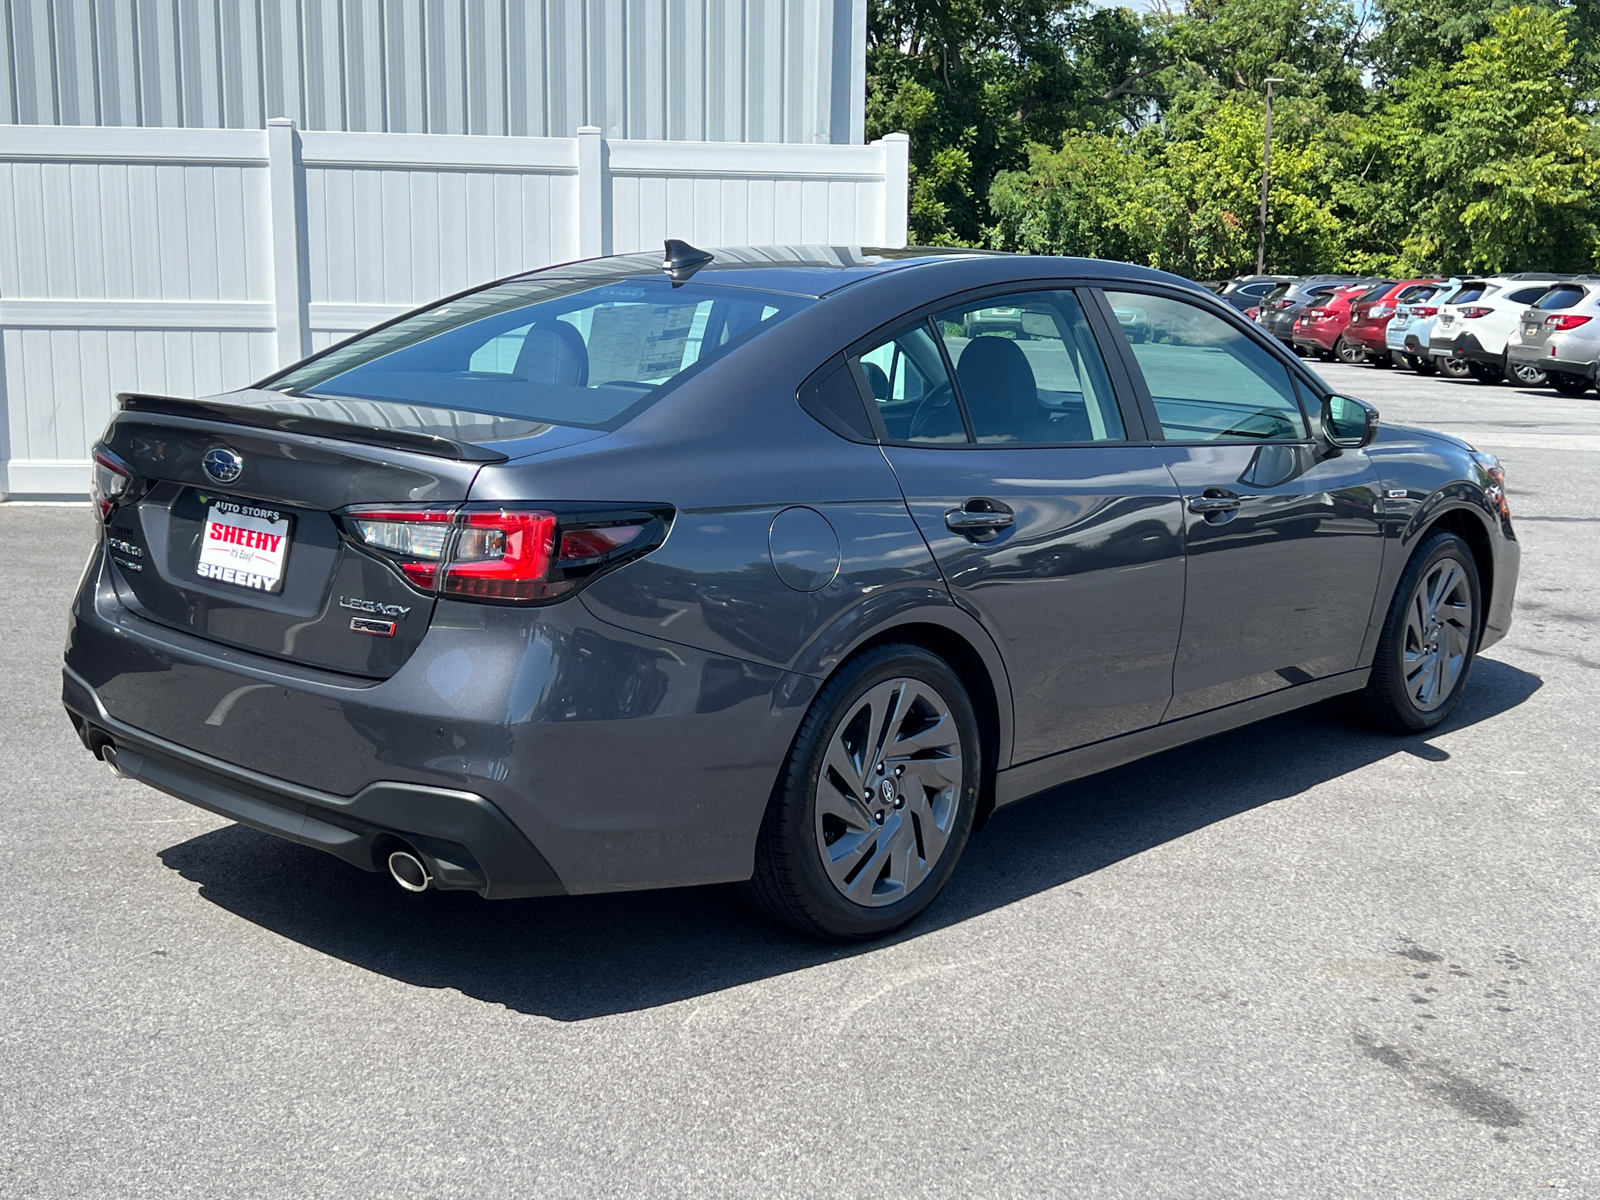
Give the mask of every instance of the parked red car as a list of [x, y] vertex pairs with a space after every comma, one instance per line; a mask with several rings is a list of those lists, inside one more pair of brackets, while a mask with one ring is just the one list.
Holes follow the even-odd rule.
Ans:
[[1386, 345], [1386, 329], [1395, 312], [1397, 304], [1422, 299], [1440, 286], [1441, 280], [1418, 278], [1386, 285], [1381, 290], [1374, 288], [1357, 298], [1350, 307], [1350, 321], [1343, 334], [1346, 345], [1359, 346], [1364, 352], [1365, 360], [1381, 366], [1391, 365], [1391, 354]]
[[1313, 354], [1325, 360], [1336, 358], [1345, 363], [1358, 363], [1364, 360], [1365, 352], [1362, 347], [1346, 339], [1345, 334], [1352, 317], [1351, 308], [1355, 302], [1374, 298], [1394, 286], [1394, 281], [1384, 281], [1377, 285], [1363, 284], [1338, 288], [1315, 305], [1306, 307], [1294, 322], [1292, 337], [1295, 350]]

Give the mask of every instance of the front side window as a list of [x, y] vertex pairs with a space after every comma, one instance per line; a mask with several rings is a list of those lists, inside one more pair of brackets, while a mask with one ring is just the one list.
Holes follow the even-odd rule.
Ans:
[[1113, 307], [1143, 307], [1153, 328], [1159, 331], [1160, 339], [1130, 340], [1133, 353], [1147, 385], [1166, 440], [1176, 442], [1299, 440], [1309, 436], [1287, 366], [1232, 323], [1187, 301], [1157, 295], [1108, 291], [1105, 296]]
[[957, 384], [977, 442], [1037, 445], [1125, 440], [1124, 428], [1105, 368], [1077, 298], [1069, 291], [1041, 291], [986, 299], [938, 313], [935, 320], [956, 373]]
[[674, 288], [666, 278], [560, 279], [537, 276], [493, 285], [415, 314], [355, 339], [262, 385], [295, 394], [375, 400], [487, 413], [556, 424], [611, 429], [645, 409], [676, 376], [716, 357], [813, 302], [804, 297], [690, 282]]

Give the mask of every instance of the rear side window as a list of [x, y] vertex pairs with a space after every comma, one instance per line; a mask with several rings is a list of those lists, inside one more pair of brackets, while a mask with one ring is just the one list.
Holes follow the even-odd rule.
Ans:
[[[956, 373], [960, 396], [977, 442], [1039, 445], [1124, 440], [1123, 425], [1102, 360], [1076, 296], [1067, 291], [1027, 293], [985, 300], [937, 314], [935, 320]], [[1145, 322], [1141, 312], [1128, 318]]]
[[910, 325], [858, 356], [857, 362], [873, 398], [888, 441], [933, 444], [967, 442], [967, 432], [940, 350], [928, 320]]
[[[1542, 310], [1560, 310], [1569, 308], [1581, 301], [1587, 292], [1582, 287], [1558, 286], [1550, 289], [1538, 297], [1532, 307]], [[1513, 301], [1518, 297], [1512, 295]]]
[[499, 284], [459, 297], [359, 337], [264, 384], [290, 393], [378, 400], [495, 414], [557, 424], [614, 429], [649, 405], [674, 378], [715, 358], [812, 303], [809, 298], [690, 282], [674, 287], [666, 278], [631, 278], [602, 283], [540, 276]]
[[1114, 308], [1140, 307], [1160, 339], [1130, 340], [1132, 350], [1150, 392], [1166, 441], [1182, 442], [1300, 440], [1308, 434], [1287, 366], [1231, 323], [1188, 302], [1158, 295], [1107, 291], [1105, 296]]

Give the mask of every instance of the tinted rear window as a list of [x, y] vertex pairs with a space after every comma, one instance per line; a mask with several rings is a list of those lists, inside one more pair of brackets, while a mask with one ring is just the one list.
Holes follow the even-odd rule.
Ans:
[[1586, 293], [1584, 288], [1562, 286], [1552, 288], [1537, 299], [1532, 307], [1542, 310], [1559, 310], [1569, 308], [1581, 301]]
[[1395, 285], [1392, 281], [1386, 281], [1375, 286], [1361, 295], [1357, 302], [1364, 303], [1379, 300]]
[[1426, 284], [1413, 286], [1406, 289], [1396, 298], [1398, 302], [1407, 303], [1419, 303], [1433, 297], [1439, 289], [1437, 285]]
[[1485, 284], [1469, 284], [1463, 286], [1457, 293], [1450, 298], [1449, 303], [1454, 304], [1467, 304], [1482, 298], [1488, 288]]
[[653, 402], [676, 377], [699, 367], [815, 301], [798, 296], [689, 282], [674, 288], [666, 278], [633, 278], [596, 285], [593, 281], [537, 277], [498, 284], [446, 302], [355, 339], [264, 384], [290, 393], [402, 402], [591, 428], [616, 428]]

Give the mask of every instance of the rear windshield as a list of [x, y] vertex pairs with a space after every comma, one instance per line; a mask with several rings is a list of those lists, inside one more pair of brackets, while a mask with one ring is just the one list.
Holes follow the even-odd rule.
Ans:
[[1483, 297], [1491, 289], [1489, 285], [1478, 283], [1470, 283], [1465, 285], [1454, 295], [1450, 298], [1449, 303], [1454, 304], [1466, 304], [1471, 303]]
[[1366, 302], [1380, 300], [1394, 285], [1394, 281], [1386, 281], [1375, 286], [1361, 295], [1358, 302]]
[[389, 401], [514, 417], [560, 425], [613, 430], [649, 406], [675, 378], [701, 366], [814, 302], [809, 298], [744, 288], [684, 283], [675, 288], [667, 278], [631, 278], [603, 283], [540, 276], [498, 284], [454, 299], [358, 337], [261, 385], [290, 393]]
[[1397, 298], [1397, 302], [1408, 303], [1419, 303], [1432, 297], [1439, 289], [1438, 285], [1424, 284], [1410, 287], [1401, 292]]
[[1547, 310], [1559, 310], [1569, 308], [1582, 300], [1586, 290], [1580, 287], [1558, 286], [1543, 294], [1533, 305], [1534, 309]]

